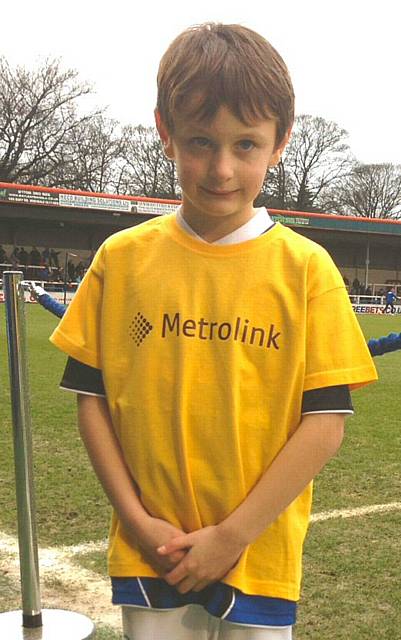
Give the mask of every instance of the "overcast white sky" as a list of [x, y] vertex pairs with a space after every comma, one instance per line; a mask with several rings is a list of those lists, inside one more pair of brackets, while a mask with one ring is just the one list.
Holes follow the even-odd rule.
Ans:
[[170, 42], [181, 30], [192, 24], [208, 21], [237, 22], [259, 31], [278, 49], [289, 67], [296, 93], [296, 114], [309, 113], [334, 121], [349, 132], [349, 143], [356, 157], [363, 162], [390, 162], [401, 165], [401, 6], [398, 0], [248, 0], [165, 0], [161, 2], [145, 0], [114, 0], [106, 4], [99, 0], [71, 0], [59, 3], [49, 0], [2, 2], [0, 52], [11, 62], [35, 66], [42, 56], [61, 57], [65, 66], [78, 69], [81, 78], [92, 83], [97, 93], [96, 101], [99, 106], [109, 105], [108, 115], [124, 123], [151, 125], [155, 100], [155, 81], [159, 59]]

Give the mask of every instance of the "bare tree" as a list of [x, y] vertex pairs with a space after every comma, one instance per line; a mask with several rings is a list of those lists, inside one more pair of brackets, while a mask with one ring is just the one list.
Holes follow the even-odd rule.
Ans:
[[283, 158], [283, 166], [281, 170], [281, 192], [280, 197], [287, 207], [302, 211], [313, 210], [322, 206], [322, 196], [327, 189], [349, 173], [353, 163], [353, 159], [349, 147], [346, 142], [347, 132], [335, 123], [328, 121], [323, 118], [306, 115], [301, 115], [296, 118], [292, 135]]
[[286, 169], [285, 165], [282, 158], [277, 165], [269, 169], [266, 175], [260, 194], [255, 203], [256, 206], [265, 206], [280, 209], [288, 209], [293, 208], [293, 203], [291, 200], [291, 195], [295, 190], [295, 186], [292, 182], [292, 176]]
[[45, 182], [47, 178], [61, 164], [60, 151], [73, 132], [92, 116], [77, 117], [77, 103], [80, 98], [91, 92], [89, 85], [79, 82], [77, 72], [73, 70], [62, 70], [58, 60], [47, 60], [37, 69], [32, 71], [20, 66], [12, 69], [4, 57], [0, 57], [0, 180], [7, 181], [38, 183]]
[[157, 132], [154, 127], [139, 126], [125, 126], [123, 133], [123, 158], [125, 163], [121, 185], [122, 189], [127, 193], [138, 194], [149, 197], [176, 198], [179, 189], [175, 167], [175, 164], [166, 158]]
[[359, 164], [335, 187], [326, 195], [326, 206], [329, 211], [346, 215], [354, 215], [372, 218], [401, 218], [401, 165], [386, 164]]
[[120, 192], [123, 170], [123, 140], [118, 122], [100, 114], [94, 116], [90, 119], [81, 121], [79, 125], [71, 131], [65, 143], [59, 151], [60, 157], [60, 163], [48, 178], [48, 185], [53, 186], [60, 186], [90, 191], [105, 192]]

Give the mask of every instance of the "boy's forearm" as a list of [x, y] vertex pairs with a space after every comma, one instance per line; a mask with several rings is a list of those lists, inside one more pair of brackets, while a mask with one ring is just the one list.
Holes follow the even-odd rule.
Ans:
[[134, 483], [124, 459], [119, 442], [116, 436], [111, 420], [106, 399], [100, 397], [78, 394], [78, 418], [79, 430], [95, 472], [109, 500], [124, 524], [131, 528], [140, 529], [150, 517], [139, 500]]
[[304, 417], [296, 431], [283, 448], [244, 501], [218, 526], [235, 539], [239, 538], [244, 545], [250, 544], [277, 518], [314, 478], [340, 447], [343, 438], [344, 418], [341, 414], [311, 414]]
[[342, 441], [344, 420], [340, 415], [330, 414], [317, 414], [304, 417], [295, 433], [289, 440], [243, 502], [220, 524], [204, 528], [176, 538], [157, 549], [161, 556], [186, 549], [187, 555], [164, 577], [168, 583], [177, 587], [179, 592], [186, 593], [191, 590], [199, 591], [212, 582], [218, 581], [233, 568], [246, 547], [258, 537], [302, 491], [338, 449]]

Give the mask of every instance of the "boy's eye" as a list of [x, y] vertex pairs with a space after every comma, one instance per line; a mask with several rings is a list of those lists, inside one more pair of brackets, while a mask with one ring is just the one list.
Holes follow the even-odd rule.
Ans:
[[209, 146], [210, 142], [210, 140], [206, 138], [202, 137], [195, 137], [191, 139], [191, 144], [195, 146], [203, 148]]
[[245, 139], [240, 141], [239, 141], [238, 145], [242, 151], [248, 151], [254, 148], [255, 146], [255, 144], [250, 140]]

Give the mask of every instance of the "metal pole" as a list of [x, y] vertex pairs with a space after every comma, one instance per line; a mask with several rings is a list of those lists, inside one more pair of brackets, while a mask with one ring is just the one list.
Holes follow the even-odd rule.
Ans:
[[370, 242], [368, 239], [366, 247], [365, 270], [365, 291], [368, 286], [369, 276], [370, 253]]
[[65, 253], [64, 273], [64, 296], [63, 301], [64, 305], [66, 305], [67, 291], [67, 279], [68, 259], [68, 252]]
[[22, 272], [3, 272], [5, 298], [13, 427], [18, 526], [22, 603], [22, 611], [13, 611], [0, 613], [0, 638], [6, 640], [88, 640], [94, 637], [95, 627], [92, 621], [80, 613], [57, 609], [49, 609], [41, 610], [38, 555], [36, 529], [32, 461], [32, 449], [31, 422], [28, 380], [24, 294], [22, 286]]
[[38, 627], [42, 624], [35, 512], [35, 505], [33, 481], [31, 423], [27, 364], [24, 293], [21, 283], [23, 272], [9, 272], [3, 273], [6, 309], [9, 365], [14, 445], [17, 509], [23, 620], [23, 626], [30, 628]]
[[64, 305], [66, 305], [67, 301], [67, 290], [68, 270], [68, 257], [71, 256], [77, 257], [77, 254], [72, 253], [67, 251], [65, 255], [64, 277]]

